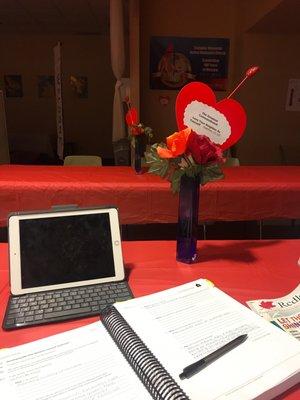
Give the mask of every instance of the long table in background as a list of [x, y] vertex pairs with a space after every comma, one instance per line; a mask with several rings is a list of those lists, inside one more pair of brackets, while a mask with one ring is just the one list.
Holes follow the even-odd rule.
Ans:
[[[177, 223], [178, 196], [172, 194], [169, 183], [157, 176], [147, 173], [137, 175], [131, 167], [100, 167], [0, 165], [0, 226], [6, 226], [8, 212], [23, 210], [36, 210], [47, 209], [54, 205], [67, 204], [76, 204], [80, 206], [108, 205], [115, 205], [119, 208], [121, 224]], [[199, 219], [205, 221], [227, 221], [258, 220], [280, 218], [296, 219], [300, 217], [300, 166], [240, 166], [242, 167], [224, 168], [225, 178], [219, 181], [211, 182], [201, 188], [200, 198]]]
[[[188, 265], [176, 262], [175, 258], [176, 248], [176, 241], [153, 241], [123, 242], [123, 254], [128, 281], [135, 297], [153, 293], [162, 290], [200, 278], [207, 278], [214, 282], [218, 287], [243, 304], [248, 300], [252, 299], [281, 297], [289, 293], [300, 283], [300, 267], [298, 263], [300, 255], [300, 240], [272, 240], [250, 241], [207, 241], [198, 241], [198, 250], [199, 260], [194, 264]], [[61, 332], [79, 327], [98, 320], [94, 317], [7, 332], [0, 329], [0, 347], [11, 347]], [[0, 318], [2, 322], [9, 294], [8, 271], [8, 245], [3, 243], [0, 246]], [[280, 400], [296, 400], [300, 398], [300, 386], [298, 385], [275, 399]]]

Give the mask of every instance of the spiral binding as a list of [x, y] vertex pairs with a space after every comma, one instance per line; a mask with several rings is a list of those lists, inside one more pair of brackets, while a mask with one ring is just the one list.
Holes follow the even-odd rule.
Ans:
[[114, 307], [110, 307], [102, 314], [102, 322], [124, 356], [145, 386], [151, 395], [156, 400], [190, 400], [180, 387], [160, 363], [122, 316]]

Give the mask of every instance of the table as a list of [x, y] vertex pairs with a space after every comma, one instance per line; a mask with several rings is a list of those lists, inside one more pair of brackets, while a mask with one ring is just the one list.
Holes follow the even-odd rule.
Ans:
[[[132, 290], [136, 297], [162, 290], [203, 277], [211, 280], [221, 289], [243, 304], [249, 299], [274, 297], [280, 297], [292, 291], [300, 281], [300, 268], [298, 261], [300, 254], [300, 240], [262, 240], [258, 241], [198, 241], [198, 249], [199, 259], [197, 263], [190, 265], [175, 262], [176, 241], [151, 241], [123, 242], [123, 253], [127, 276]], [[81, 326], [96, 321], [96, 317], [7, 332], [0, 329], [0, 347], [9, 347], [24, 343]], [[6, 243], [0, 243], [0, 317], [2, 321], [9, 293], [8, 276], [8, 247]], [[278, 397], [277, 400], [297, 400], [300, 396], [300, 385]]]
[[[65, 204], [76, 204], [80, 206], [88, 206], [112, 204], [118, 206], [120, 213], [120, 224], [177, 223], [178, 196], [172, 194], [169, 183], [157, 176], [147, 173], [137, 175], [131, 167], [26, 166], [22, 165], [0, 165], [0, 225], [5, 226], [7, 222], [7, 216], [9, 212], [21, 210], [34, 210], [49, 209], [52, 205]], [[225, 221], [256, 220], [280, 218], [296, 219], [300, 217], [300, 166], [243, 166], [239, 167], [224, 168], [225, 179], [209, 183], [201, 188], [199, 219], [206, 221]]]
[[[280, 297], [292, 291], [300, 281], [300, 268], [298, 261], [300, 254], [300, 240], [262, 240], [258, 241], [198, 241], [198, 249], [199, 259], [197, 263], [190, 265], [175, 262], [176, 241], [151, 241], [123, 242], [123, 253], [127, 276], [133, 293], [136, 297], [162, 290], [203, 277], [211, 280], [221, 289], [243, 304], [249, 299], [274, 297]], [[0, 329], [0, 347], [10, 347], [28, 342], [54, 334], [79, 327], [98, 320], [95, 317], [6, 332]], [[0, 318], [2, 322], [9, 293], [8, 274], [8, 247], [6, 243], [0, 243]], [[300, 386], [298, 385], [276, 399], [279, 400], [298, 400], [300, 395]]]

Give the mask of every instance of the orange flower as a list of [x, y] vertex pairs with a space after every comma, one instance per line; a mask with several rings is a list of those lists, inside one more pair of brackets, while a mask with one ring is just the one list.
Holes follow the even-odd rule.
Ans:
[[166, 141], [167, 145], [167, 149], [159, 146], [157, 148], [157, 152], [160, 158], [174, 158], [179, 156], [185, 152], [186, 150], [187, 142], [189, 135], [191, 131], [191, 128], [187, 128], [183, 130], [175, 133], [167, 137]]

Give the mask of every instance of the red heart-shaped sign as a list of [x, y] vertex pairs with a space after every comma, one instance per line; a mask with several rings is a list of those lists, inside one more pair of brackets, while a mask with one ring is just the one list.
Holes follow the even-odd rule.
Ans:
[[214, 143], [219, 145], [223, 151], [227, 149], [239, 140], [243, 134], [246, 126], [246, 113], [243, 107], [236, 101], [232, 99], [224, 99], [217, 103], [215, 95], [211, 88], [205, 84], [200, 82], [191, 82], [183, 87], [178, 94], [176, 101], [176, 117], [179, 130], [184, 129], [189, 126], [194, 132], [208, 136]]

